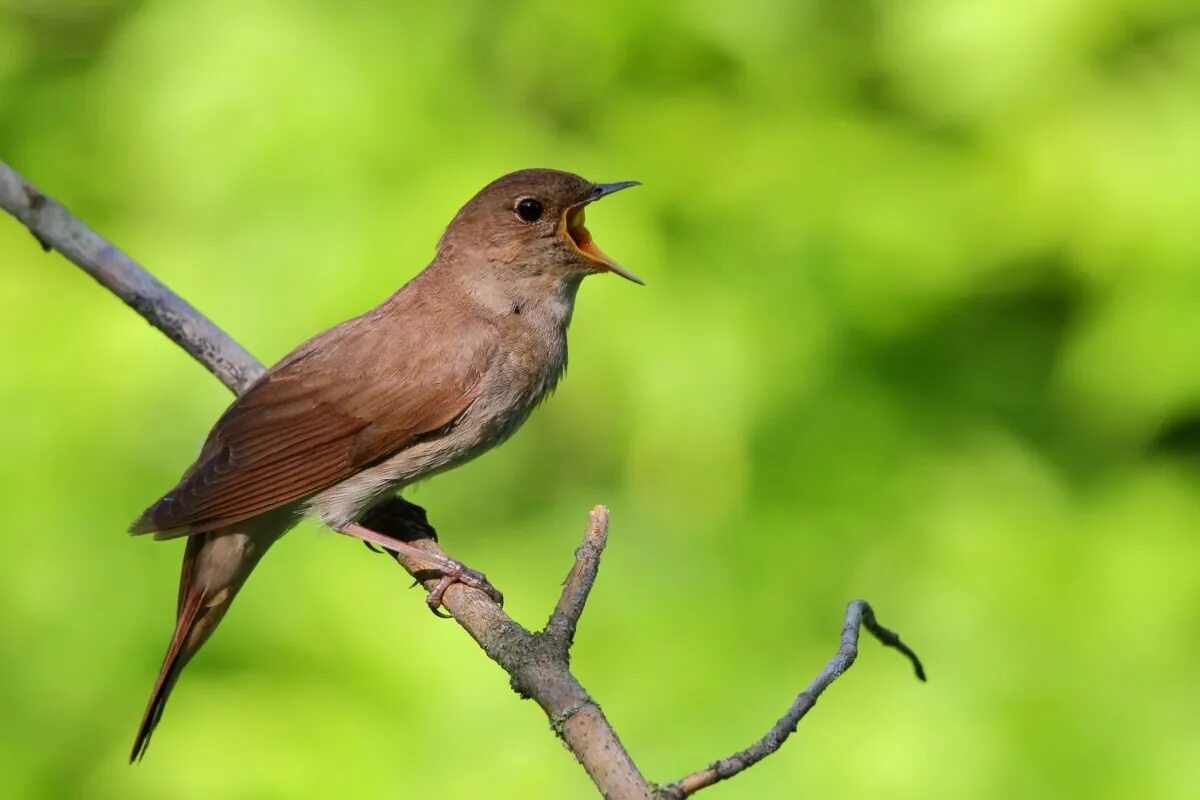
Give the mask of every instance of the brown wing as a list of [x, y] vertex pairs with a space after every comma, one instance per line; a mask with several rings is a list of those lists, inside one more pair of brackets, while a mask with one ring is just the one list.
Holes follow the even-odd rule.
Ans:
[[412, 308], [412, 314], [376, 310], [315, 337], [283, 360], [233, 403], [214, 426], [199, 457], [175, 488], [144, 512], [130, 531], [183, 535], [220, 528], [308, 497], [401, 450], [418, 437], [452, 423], [475, 400], [480, 382], [495, 352], [495, 340], [485, 322], [456, 319], [453, 341], [428, 330], [429, 315]]

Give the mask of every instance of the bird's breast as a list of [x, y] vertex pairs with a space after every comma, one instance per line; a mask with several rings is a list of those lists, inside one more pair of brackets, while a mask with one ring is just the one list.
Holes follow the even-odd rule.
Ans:
[[319, 495], [309, 504], [327, 524], [336, 527], [355, 520], [380, 500], [409, 484], [460, 465], [504, 442], [525, 422], [535, 407], [553, 391], [566, 366], [565, 330], [562, 335], [545, 337], [530, 335], [505, 336], [503, 345], [481, 380], [476, 398], [455, 422], [433, 436], [423, 438], [379, 464], [362, 471]]
[[555, 388], [565, 369], [567, 355], [565, 330], [539, 330], [535, 328], [514, 326], [502, 331], [502, 344], [492, 364], [482, 379], [477, 397], [459, 419], [436, 440], [438, 451], [436, 471], [442, 471], [467, 461], [506, 441], [528, 418], [531, 413]]
[[502, 349], [496, 364], [488, 376], [482, 389], [480, 399], [472, 407], [478, 406], [487, 443], [494, 445], [509, 437], [528, 417], [532, 410], [554, 390], [565, 369], [567, 352], [565, 332], [545, 335], [527, 334], [508, 337], [508, 345]]

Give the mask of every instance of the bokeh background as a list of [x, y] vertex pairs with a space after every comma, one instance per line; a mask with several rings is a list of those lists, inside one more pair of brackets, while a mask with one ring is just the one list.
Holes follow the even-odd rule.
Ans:
[[[537, 164], [646, 185], [596, 207], [588, 222], [604, 248], [648, 280], [644, 289], [610, 277], [586, 281], [571, 333], [572, 369], [556, 397], [504, 448], [416, 490], [453, 554], [490, 574], [519, 620], [538, 626], [549, 611], [592, 503], [612, 505], [612, 541], [575, 650], [575, 667], [649, 775], [668, 781], [758, 737], [833, 652], [846, 601], [862, 596], [925, 657], [932, 681], [919, 685], [901, 658], [871, 643], [778, 756], [704, 796], [885, 798], [1197, 797], [1200, 778], [1200, 9], [1192, 0], [908, 0], [904, 2], [416, 3], [265, 0], [0, 0], [0, 156], [131, 253], [265, 360], [380, 300], [427, 263], [443, 224], [478, 187], [503, 172]], [[270, 553], [215, 639], [187, 669], [144, 764], [124, 761], [171, 629], [181, 544], [128, 538], [124, 526], [186, 467], [229, 395], [204, 371], [60, 256], [43, 254], [22, 226], [0, 218], [0, 795], [35, 798], [591, 797], [592, 788], [540, 715], [453, 624], [435, 620], [389, 561], [305, 523]]]

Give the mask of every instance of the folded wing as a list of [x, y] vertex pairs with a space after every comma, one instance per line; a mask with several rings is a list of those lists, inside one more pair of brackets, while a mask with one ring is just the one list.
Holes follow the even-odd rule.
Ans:
[[[399, 330], [395, 319], [383, 321], [378, 309], [315, 337], [276, 365], [228, 408], [211, 431], [199, 457], [176, 487], [145, 511], [130, 529], [135, 533], [158, 532], [160, 537], [197, 533], [236, 523], [311, 496], [396, 453], [423, 436], [452, 424], [472, 403], [495, 352], [494, 339], [485, 323], [459, 320], [454, 352], [440, 352], [427, 346], [428, 338], [414, 331]], [[409, 314], [415, 323], [423, 314]]]

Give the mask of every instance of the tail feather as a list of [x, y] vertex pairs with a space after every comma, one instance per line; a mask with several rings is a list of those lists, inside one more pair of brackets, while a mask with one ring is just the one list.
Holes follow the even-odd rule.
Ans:
[[191, 643], [193, 630], [200, 615], [204, 599], [204, 592], [197, 587], [186, 599], [182, 598], [177, 624], [138, 731], [130, 756], [130, 763], [141, 760], [147, 749], [152, 735], [162, 716], [168, 698], [183, 667], [192, 654], [193, 648]]
[[130, 756], [130, 763], [141, 760], [147, 750], [151, 736], [162, 717], [168, 698], [182, 670], [211, 634], [224, 615], [238, 588], [258, 559], [241, 549], [224, 547], [231, 538], [210, 534], [197, 534], [187, 540], [182, 566], [177, 604], [177, 622], [138, 731]]
[[265, 551], [295, 521], [291, 513], [282, 513], [276, 516], [260, 518], [251, 524], [194, 534], [187, 539], [182, 568], [177, 607], [177, 622], [130, 755], [130, 764], [144, 757], [151, 737], [162, 716], [168, 698], [182, 670], [218, 626], [239, 590]]

